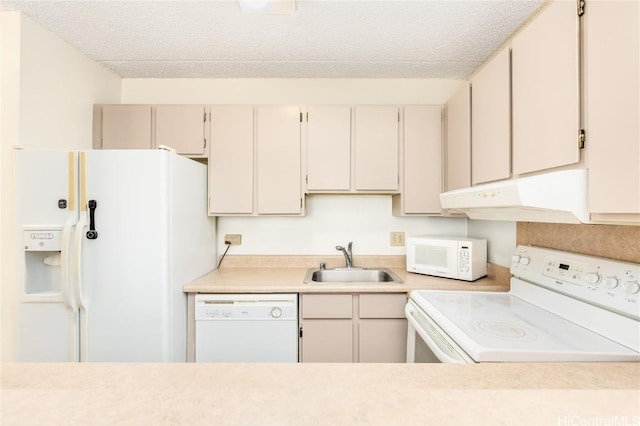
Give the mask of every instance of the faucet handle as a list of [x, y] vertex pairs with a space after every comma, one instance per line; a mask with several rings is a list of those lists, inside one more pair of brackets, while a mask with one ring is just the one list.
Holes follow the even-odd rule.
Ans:
[[321, 270], [325, 270], [326, 268], [326, 263], [324, 262], [320, 262], [319, 269]]
[[350, 253], [352, 252], [352, 248], [353, 242], [349, 242], [347, 247], [347, 251]]

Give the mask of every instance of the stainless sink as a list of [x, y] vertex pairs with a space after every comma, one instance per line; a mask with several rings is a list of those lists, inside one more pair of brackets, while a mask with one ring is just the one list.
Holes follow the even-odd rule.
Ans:
[[337, 282], [367, 282], [390, 283], [400, 283], [404, 282], [398, 276], [388, 269], [346, 268], [337, 268], [333, 269], [309, 269], [304, 280], [306, 283]]

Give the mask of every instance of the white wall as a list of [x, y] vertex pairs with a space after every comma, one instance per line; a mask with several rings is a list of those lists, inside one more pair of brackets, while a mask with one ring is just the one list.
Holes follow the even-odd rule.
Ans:
[[[389, 242], [389, 231], [403, 231], [407, 234], [465, 235], [466, 229], [465, 219], [457, 218], [393, 217], [391, 211], [391, 197], [366, 195], [315, 195], [307, 197], [307, 217], [222, 217], [218, 219], [218, 253], [224, 248], [224, 234], [239, 233], [243, 235], [243, 245], [231, 247], [229, 254], [335, 254], [335, 245], [342, 245], [354, 240], [354, 252], [360, 254], [404, 254], [404, 247], [390, 247]], [[463, 82], [456, 80], [428, 79], [122, 79], [122, 103], [257, 104], [444, 104]]]
[[444, 104], [463, 82], [459, 80], [441, 79], [122, 79], [122, 103], [182, 103], [205, 104], [397, 104]]
[[93, 103], [120, 103], [121, 80], [119, 76], [82, 54], [78, 50], [28, 18], [22, 15], [21, 26], [20, 91], [20, 145], [27, 147], [74, 149], [90, 149], [92, 144]]
[[405, 247], [390, 247], [390, 232], [395, 231], [405, 232], [405, 237], [422, 234], [443, 235], [466, 235], [466, 222], [464, 218], [394, 217], [391, 213], [391, 197], [387, 195], [307, 195], [307, 217], [226, 217], [218, 219], [218, 254], [223, 253], [225, 248], [223, 239], [225, 234], [242, 234], [242, 245], [230, 247], [229, 254], [336, 254], [335, 245], [346, 246], [349, 241], [354, 241], [353, 251], [355, 255], [384, 254], [405, 254]]
[[120, 77], [83, 55], [76, 49], [18, 12], [0, 12], [0, 195], [2, 206], [0, 210], [0, 238], [1, 342], [0, 360], [6, 361], [14, 360], [14, 332], [15, 270], [15, 221], [13, 212], [14, 198], [13, 165], [12, 147], [76, 149], [92, 148], [92, 116], [94, 103], [120, 103]]
[[488, 261], [506, 267], [510, 267], [510, 259], [515, 250], [516, 244], [516, 222], [494, 221], [468, 220], [467, 227], [467, 236], [477, 238], [486, 238], [488, 241]]

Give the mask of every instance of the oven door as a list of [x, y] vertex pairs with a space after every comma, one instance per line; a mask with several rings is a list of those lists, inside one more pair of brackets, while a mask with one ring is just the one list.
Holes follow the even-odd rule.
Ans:
[[407, 351], [407, 363], [475, 363], [449, 336], [447, 336], [443, 331], [429, 316], [424, 314], [410, 299], [405, 308], [405, 312], [408, 322]]

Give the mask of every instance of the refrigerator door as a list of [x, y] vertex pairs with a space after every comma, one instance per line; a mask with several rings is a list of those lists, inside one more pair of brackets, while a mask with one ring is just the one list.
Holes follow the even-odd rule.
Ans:
[[75, 361], [79, 357], [78, 328], [78, 312], [73, 293], [70, 273], [72, 258], [70, 251], [70, 239], [78, 217], [77, 206], [77, 191], [76, 154], [72, 152], [15, 150], [16, 183], [17, 263], [16, 273], [17, 293], [16, 314], [16, 360], [23, 362], [40, 361], [44, 362]]
[[80, 301], [81, 361], [170, 361], [170, 334], [171, 311], [169, 301], [169, 265], [168, 152], [159, 150], [100, 150], [80, 153], [80, 183], [81, 222], [76, 228], [76, 239], [81, 257], [77, 295]]

